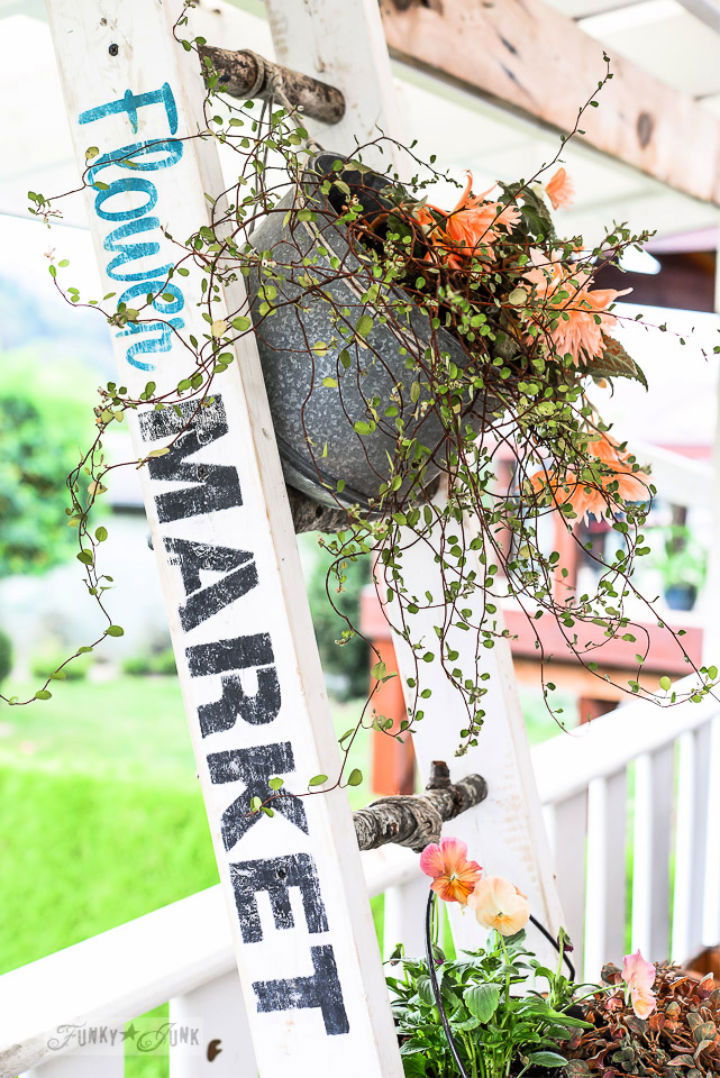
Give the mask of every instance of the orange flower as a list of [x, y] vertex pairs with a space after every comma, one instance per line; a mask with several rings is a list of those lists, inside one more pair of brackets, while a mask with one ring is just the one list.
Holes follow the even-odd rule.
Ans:
[[[468, 172], [468, 179], [465, 189], [456, 206], [449, 213], [431, 205], [419, 206], [414, 211], [414, 216], [433, 245], [451, 267], [458, 268], [462, 266], [464, 258], [471, 257], [480, 252], [491, 254], [492, 243], [497, 239], [500, 229], [510, 229], [519, 221], [520, 213], [516, 206], [506, 206], [496, 201], [484, 201], [492, 188], [478, 196], [472, 195], [472, 173]], [[431, 211], [442, 216], [445, 220], [443, 227], [439, 224]]]
[[523, 275], [534, 287], [537, 296], [547, 301], [545, 312], [556, 323], [550, 334], [554, 347], [561, 355], [570, 354], [577, 365], [583, 352], [588, 359], [601, 355], [604, 349], [603, 332], [615, 325], [617, 318], [606, 309], [619, 298], [632, 290], [591, 289], [592, 277], [589, 273], [573, 273], [573, 266], [565, 266], [561, 252], [552, 252], [547, 256], [535, 249], [530, 252], [532, 265]]
[[504, 936], [514, 935], [525, 927], [529, 919], [529, 906], [527, 898], [515, 885], [500, 877], [484, 877], [478, 883], [467, 901], [468, 906], [473, 909], [479, 922], [486, 927], [494, 929]]
[[557, 210], [559, 208], [571, 205], [575, 194], [575, 188], [564, 167], [560, 167], [553, 176], [545, 187], [545, 191], [552, 205], [553, 209]]
[[591, 289], [586, 286], [592, 279], [587, 275], [584, 281], [561, 309], [562, 313], [557, 325], [552, 331], [553, 342], [558, 352], [563, 355], [570, 353], [577, 365], [582, 351], [590, 359], [602, 354], [604, 347], [602, 332], [615, 325], [617, 320], [614, 315], [607, 313], [607, 309], [618, 297], [629, 293], [631, 289], [620, 290], [608, 289]]
[[448, 217], [446, 232], [448, 237], [455, 247], [448, 260], [452, 264], [461, 265], [461, 257], [474, 256], [481, 248], [489, 248], [497, 238], [500, 229], [511, 229], [520, 219], [519, 209], [515, 206], [505, 206], [496, 201], [484, 201], [492, 188], [477, 196], [472, 195], [472, 173], [468, 172], [468, 180], [463, 194], [455, 207]]
[[649, 496], [647, 485], [649, 481], [648, 474], [638, 469], [634, 471], [629, 453], [620, 451], [619, 444], [603, 433], [597, 438], [587, 443], [588, 469], [592, 478], [581, 478], [570, 468], [561, 476], [555, 471], [540, 471], [531, 476], [529, 481], [536, 494], [548, 489], [558, 507], [569, 502], [579, 518], [586, 519], [590, 513], [598, 520], [610, 514], [615, 503], [620, 502], [647, 501]]
[[442, 899], [449, 902], [454, 901], [465, 904], [479, 879], [482, 869], [476, 862], [467, 860], [467, 845], [463, 841], [453, 838], [444, 838], [439, 845], [433, 843], [425, 847], [420, 858], [420, 868], [427, 875], [433, 878], [431, 889]]

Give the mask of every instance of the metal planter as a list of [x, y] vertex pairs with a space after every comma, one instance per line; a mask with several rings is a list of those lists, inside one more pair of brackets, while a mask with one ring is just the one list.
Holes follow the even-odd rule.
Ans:
[[[413, 305], [409, 312], [380, 321], [388, 306], [362, 298], [374, 281], [368, 264], [353, 254], [345, 227], [335, 222], [336, 211], [319, 187], [324, 176], [339, 177], [332, 167], [338, 156], [324, 153], [310, 160], [303, 183], [289, 193], [251, 236], [256, 251], [267, 252], [283, 278], [272, 282], [278, 292], [271, 301], [272, 314], [260, 316], [261, 282], [255, 270], [248, 280], [259, 351], [286, 480], [292, 486], [326, 505], [358, 503], [367, 510], [376, 505], [380, 485], [388, 480], [398, 453], [396, 418], [384, 415], [390, 404], [399, 410], [405, 425], [404, 434], [430, 452], [420, 478], [414, 466], [395, 495], [400, 499], [422, 495], [422, 489], [410, 490], [411, 485], [426, 487], [441, 471], [446, 434], [439, 416], [428, 403], [428, 393], [418, 369], [429, 350], [463, 368], [473, 361], [459, 340], [443, 329], [432, 330], [428, 317]], [[348, 341], [338, 340], [338, 325], [358, 326], [364, 314], [374, 320], [368, 333]], [[375, 206], [387, 181], [373, 173], [362, 175], [363, 192]], [[355, 424], [370, 422], [374, 410], [376, 425], [371, 433], [356, 433]], [[292, 209], [315, 210], [316, 221], [300, 221]], [[390, 300], [410, 303], [409, 295], [393, 285]], [[350, 169], [339, 175], [353, 185], [358, 175]]]

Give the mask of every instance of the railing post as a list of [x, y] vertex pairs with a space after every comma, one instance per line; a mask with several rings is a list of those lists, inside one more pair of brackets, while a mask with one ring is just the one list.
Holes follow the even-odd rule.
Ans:
[[408, 958], [424, 958], [425, 950], [424, 921], [425, 910], [429, 889], [429, 879], [418, 870], [418, 877], [391, 887], [385, 892], [383, 939], [383, 952], [386, 959], [398, 943], [403, 944]]
[[[256, 1078], [258, 1071], [252, 1045], [250, 1025], [244, 1010], [241, 985], [236, 970], [170, 1001], [169, 1016], [172, 1027], [177, 1033], [177, 1043], [171, 1044], [169, 1078]], [[199, 1046], [192, 1035], [194, 1029], [199, 1031]], [[183, 1032], [189, 1032], [190, 1036], [183, 1036]]]

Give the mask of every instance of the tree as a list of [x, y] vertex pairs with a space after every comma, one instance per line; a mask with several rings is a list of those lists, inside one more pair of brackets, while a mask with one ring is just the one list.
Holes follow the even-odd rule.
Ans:
[[331, 687], [335, 696], [344, 699], [367, 695], [369, 682], [369, 650], [366, 641], [355, 633], [344, 636], [348, 629], [347, 617], [351, 625], [358, 625], [360, 593], [370, 579], [370, 558], [365, 557], [343, 563], [340, 572], [341, 582], [333, 570], [328, 577], [328, 570], [332, 562], [325, 551], [320, 551], [309, 580], [308, 594], [320, 655], [325, 673], [330, 676]]
[[[26, 352], [2, 357], [2, 376], [0, 380], [0, 578], [16, 573], [40, 573], [70, 557], [76, 540], [73, 529], [68, 526], [65, 508], [70, 504], [65, 479], [80, 458], [79, 448], [88, 422], [85, 404], [70, 397], [70, 390], [79, 384], [72, 376], [66, 379], [64, 392], [59, 392], [52, 379], [26, 373], [42, 367], [40, 358]], [[25, 378], [21, 376], [20, 366], [25, 367]]]

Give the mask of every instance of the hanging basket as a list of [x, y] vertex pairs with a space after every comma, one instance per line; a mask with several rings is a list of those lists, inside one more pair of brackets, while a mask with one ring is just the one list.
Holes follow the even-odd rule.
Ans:
[[[323, 181], [342, 181], [370, 215], [392, 205], [382, 196], [389, 181], [379, 173], [334, 168], [338, 156], [324, 152], [310, 159], [302, 181], [271, 212], [251, 237], [255, 250], [264, 254], [271, 278], [252, 271], [248, 282], [261, 361], [286, 481], [316, 501], [334, 506], [359, 503], [366, 511], [376, 506], [381, 487], [395, 479], [394, 497], [418, 501], [442, 469], [447, 431], [433, 404], [426, 371], [443, 363], [464, 369], [475, 360], [457, 338], [442, 328], [433, 328], [429, 318], [401, 287], [381, 285], [385, 293], [373, 303], [364, 298], [374, 284], [371, 260], [359, 256], [345, 224], [336, 220], [347, 197], [333, 187], [327, 195], [320, 190]], [[481, 427], [484, 415], [498, 406], [483, 393], [482, 402], [470, 401], [460, 419]], [[269, 280], [275, 290], [267, 313], [260, 313]], [[409, 443], [415, 457], [409, 467], [397, 464]]]

